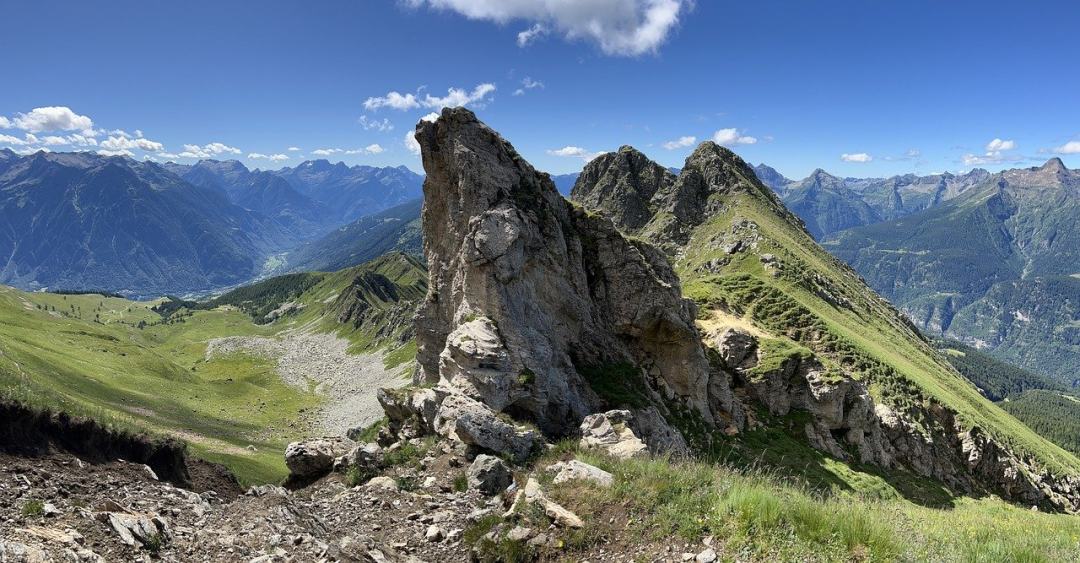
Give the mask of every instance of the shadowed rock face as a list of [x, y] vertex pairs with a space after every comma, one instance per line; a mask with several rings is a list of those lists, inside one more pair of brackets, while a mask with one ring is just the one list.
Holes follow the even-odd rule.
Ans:
[[536, 171], [509, 144], [466, 109], [445, 109], [438, 121], [419, 123], [416, 134], [427, 174], [422, 222], [430, 277], [429, 294], [417, 313], [419, 379], [472, 397], [496, 411], [536, 423], [548, 436], [571, 433], [585, 416], [605, 405], [579, 372], [630, 364], [627, 386], [638, 389], [663, 411], [668, 400], [695, 408], [708, 422], [741, 421], [726, 375], [710, 367], [694, 323], [694, 305], [681, 297], [679, 282], [663, 255], [649, 244], [624, 238], [609, 220], [586, 212], [562, 199], [548, 175]]
[[630, 231], [640, 229], [650, 220], [655, 212], [650, 202], [656, 193], [673, 185], [676, 177], [671, 171], [649, 159], [644, 154], [630, 146], [623, 146], [618, 151], [604, 154], [590, 161], [579, 176], [570, 197], [587, 208], [600, 210], [611, 218], [620, 228]]

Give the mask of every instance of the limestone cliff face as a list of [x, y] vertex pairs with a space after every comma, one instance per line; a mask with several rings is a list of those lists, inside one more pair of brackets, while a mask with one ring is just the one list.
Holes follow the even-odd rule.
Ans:
[[[537, 425], [547, 436], [570, 434], [587, 415], [606, 406], [581, 373], [621, 373], [628, 387], [641, 390], [661, 412], [669, 402], [689, 406], [710, 422], [726, 425], [742, 421], [725, 373], [710, 366], [694, 322], [694, 305], [682, 297], [678, 280], [663, 255], [648, 244], [623, 237], [609, 219], [589, 213], [562, 199], [548, 175], [536, 171], [504, 140], [466, 109], [445, 109], [435, 122], [421, 122], [416, 129], [426, 173], [422, 219], [430, 282], [428, 294], [417, 315], [418, 379], [467, 396], [494, 410]], [[630, 366], [630, 370], [611, 370], [612, 366]]]

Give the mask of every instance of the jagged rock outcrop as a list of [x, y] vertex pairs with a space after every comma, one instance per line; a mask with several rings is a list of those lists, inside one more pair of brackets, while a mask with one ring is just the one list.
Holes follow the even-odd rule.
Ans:
[[[1077, 479], [1070, 477], [1058, 478], [1038, 474], [1028, 460], [1017, 457], [976, 427], [966, 429], [950, 410], [933, 403], [921, 413], [925, 419], [917, 423], [909, 413], [903, 413], [873, 399], [865, 383], [847, 375], [828, 372], [815, 356], [791, 355], [777, 362], [769, 362], [754, 336], [736, 329], [726, 329], [716, 337], [714, 343], [719, 350], [726, 351], [727, 364], [736, 374], [736, 387], [747, 390], [750, 397], [772, 415], [783, 416], [799, 410], [810, 415], [802, 431], [810, 445], [837, 458], [887, 468], [903, 467], [917, 474], [937, 479], [956, 491], [969, 493], [991, 491], [1013, 501], [1031, 505], [1048, 505], [1072, 511], [1077, 509]], [[765, 364], [777, 366], [764, 371], [758, 367]]]
[[[445, 109], [437, 121], [419, 123], [416, 134], [427, 173], [423, 220], [426, 259], [430, 270], [429, 292], [417, 315], [418, 382], [436, 385], [414, 397], [382, 396], [393, 426], [452, 434], [485, 450], [508, 447], [519, 454], [531, 438], [518, 423], [478, 414], [485, 408], [537, 426], [548, 437], [573, 434], [583, 418], [606, 407], [609, 399], [597, 393], [581, 372], [620, 379], [616, 383], [648, 398], [656, 413], [641, 408], [643, 419], [661, 418], [669, 402], [692, 410], [711, 424], [740, 426], [744, 416], [732, 395], [728, 375], [709, 364], [694, 322], [695, 306], [681, 296], [679, 282], [663, 254], [648, 244], [624, 237], [607, 218], [585, 212], [561, 197], [547, 174], [537, 172], [504, 140], [466, 109]], [[679, 438], [656, 433], [670, 444], [685, 443]], [[654, 420], [653, 426], [671, 428]]]
[[623, 229], [636, 230], [645, 226], [655, 213], [651, 206], [651, 200], [656, 193], [673, 185], [677, 177], [670, 170], [652, 161], [637, 149], [624, 145], [618, 151], [603, 154], [591, 161], [578, 178], [570, 197], [588, 208], [600, 210]]

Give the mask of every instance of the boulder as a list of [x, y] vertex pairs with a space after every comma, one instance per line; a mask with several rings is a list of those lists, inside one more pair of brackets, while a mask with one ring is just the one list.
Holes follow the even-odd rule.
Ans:
[[285, 453], [285, 461], [290, 473], [290, 480], [297, 481], [312, 481], [330, 473], [334, 466], [335, 460], [349, 450], [347, 442], [341, 439], [323, 438], [291, 443], [287, 447]]
[[442, 402], [435, 418], [435, 426], [437, 433], [457, 440], [467, 445], [489, 452], [509, 455], [517, 461], [524, 461], [533, 452], [543, 447], [544, 441], [543, 436], [536, 430], [515, 424], [509, 417], [501, 417], [481, 402], [460, 394], [454, 393], [446, 396]]
[[384, 453], [382, 447], [375, 443], [364, 443], [356, 446], [348, 453], [338, 459], [335, 463], [335, 470], [340, 471], [346, 471], [353, 467], [363, 473], [372, 474], [379, 470], [382, 466]]
[[736, 369], [742, 367], [747, 363], [756, 363], [755, 353], [757, 348], [757, 339], [748, 332], [730, 327], [721, 331], [714, 339], [714, 344], [726, 366], [731, 369]]
[[582, 435], [580, 445], [584, 448], [593, 448], [602, 450], [619, 459], [625, 459], [648, 454], [647, 445], [635, 435], [629, 424], [633, 414], [626, 410], [614, 410], [587, 416], [582, 422], [580, 428]]
[[510, 470], [502, 460], [491, 455], [481, 454], [474, 459], [467, 472], [467, 477], [469, 488], [477, 490], [486, 495], [491, 496], [501, 493], [514, 481]]
[[564, 462], [559, 462], [548, 467], [548, 471], [557, 473], [552, 481], [558, 484], [576, 480], [581, 480], [590, 482], [602, 487], [610, 487], [614, 482], [614, 478], [612, 474], [594, 466], [577, 460], [571, 460]]

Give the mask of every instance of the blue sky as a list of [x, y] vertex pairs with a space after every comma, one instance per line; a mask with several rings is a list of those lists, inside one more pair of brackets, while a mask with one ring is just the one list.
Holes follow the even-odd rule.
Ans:
[[[404, 141], [406, 132], [455, 88], [455, 103], [468, 103], [539, 168], [557, 173], [579, 170], [589, 155], [630, 143], [666, 165], [679, 166], [697, 141], [718, 137], [752, 163], [765, 162], [798, 179], [818, 167], [843, 176], [868, 176], [1035, 165], [1059, 152], [1069, 167], [1080, 167], [1080, 2], [860, 1], [580, 0], [329, 0], [316, 2], [84, 1], [5, 2], [0, 50], [6, 54], [0, 92], [0, 146], [25, 151], [47, 145], [53, 150], [109, 150], [192, 163], [195, 157], [238, 158], [252, 166], [275, 168], [318, 156], [350, 163], [421, 166]], [[390, 91], [401, 95], [392, 106], [384, 102]]]

